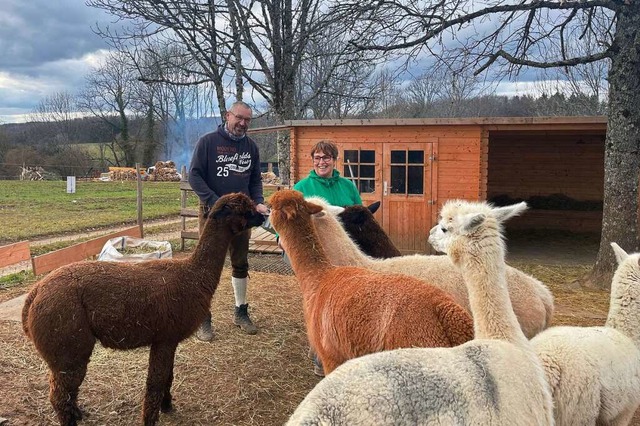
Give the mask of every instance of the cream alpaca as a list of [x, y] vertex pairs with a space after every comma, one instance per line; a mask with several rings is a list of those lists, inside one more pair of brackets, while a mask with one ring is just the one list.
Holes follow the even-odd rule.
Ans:
[[554, 414], [557, 425], [575, 426], [600, 425], [628, 425], [640, 403], [640, 253], [629, 255], [615, 243], [611, 243], [619, 264], [612, 282], [609, 314], [605, 327], [554, 327], [538, 335], [531, 341], [543, 364], [554, 400]]
[[[467, 289], [460, 271], [455, 268], [448, 256], [413, 255], [383, 259], [374, 259], [364, 254], [344, 230], [340, 223], [339, 215], [343, 208], [331, 206], [320, 197], [308, 197], [307, 200], [322, 206], [330, 215], [317, 215], [313, 217], [320, 241], [332, 264], [342, 266], [356, 266], [388, 273], [400, 273], [410, 275], [442, 289], [451, 294], [455, 301], [470, 312], [470, 307]], [[550, 324], [553, 311], [553, 296], [546, 286], [536, 279], [512, 267], [507, 265], [506, 270], [507, 285], [513, 308], [523, 332], [529, 339], [544, 329]]]
[[271, 197], [271, 222], [282, 238], [282, 243], [289, 256], [303, 295], [303, 307], [309, 342], [316, 351], [327, 374], [345, 361], [368, 353], [404, 347], [418, 347], [455, 346], [473, 338], [473, 323], [470, 315], [445, 292], [435, 287], [427, 285], [414, 278], [397, 274], [385, 274], [354, 267], [335, 267], [330, 264], [318, 241], [310, 216], [322, 212], [321, 207], [305, 201], [300, 191], [280, 190]]
[[487, 204], [452, 201], [443, 205], [441, 222], [431, 230], [430, 243], [446, 253], [460, 270], [468, 287], [470, 305], [473, 313], [476, 336], [474, 340], [454, 348], [402, 349], [369, 355], [347, 362], [319, 383], [303, 401], [289, 420], [289, 425], [334, 424], [366, 425], [429, 424], [518, 425], [553, 425], [551, 396], [540, 364], [532, 348], [522, 332], [511, 307], [505, 279], [504, 245], [499, 224], [527, 208], [525, 203], [494, 209]]

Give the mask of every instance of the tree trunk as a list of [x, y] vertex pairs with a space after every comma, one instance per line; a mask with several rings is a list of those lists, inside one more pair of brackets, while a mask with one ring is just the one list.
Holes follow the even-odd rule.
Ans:
[[288, 131], [277, 131], [277, 137], [276, 142], [278, 162], [279, 173], [279, 177], [284, 185], [290, 185], [290, 135]]
[[637, 1], [623, 7], [619, 15], [614, 46], [614, 54], [609, 74], [609, 101], [608, 124], [605, 149], [605, 171], [603, 217], [601, 240], [596, 263], [585, 285], [603, 289], [610, 288], [612, 277], [617, 265], [610, 243], [615, 242], [628, 252], [638, 251], [639, 235], [638, 186], [640, 175], [640, 46], [638, 42], [640, 35], [640, 6]]

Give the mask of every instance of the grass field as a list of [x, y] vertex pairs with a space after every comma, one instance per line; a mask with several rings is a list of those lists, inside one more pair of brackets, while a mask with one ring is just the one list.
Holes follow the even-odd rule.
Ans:
[[[135, 224], [137, 220], [137, 184], [133, 181], [99, 182], [95, 181], [77, 181], [76, 192], [70, 195], [66, 191], [66, 181], [0, 181], [0, 245], [29, 239], [87, 231], [126, 224]], [[144, 221], [161, 218], [178, 218], [180, 210], [180, 195], [179, 182], [142, 182], [142, 213]], [[196, 195], [189, 191], [187, 206], [196, 208], [198, 201]], [[269, 191], [265, 189], [265, 197], [269, 196]]]
[[[137, 220], [137, 183], [132, 181], [114, 182], [79, 181], [76, 185], [76, 192], [70, 195], [66, 191], [66, 181], [0, 181], [0, 245], [12, 242], [46, 236], [80, 232], [124, 224], [135, 224]], [[142, 208], [143, 220], [171, 217], [178, 217], [180, 209], [180, 197], [179, 182], [142, 182]], [[197, 206], [197, 199], [193, 194], [189, 199], [189, 205]]]

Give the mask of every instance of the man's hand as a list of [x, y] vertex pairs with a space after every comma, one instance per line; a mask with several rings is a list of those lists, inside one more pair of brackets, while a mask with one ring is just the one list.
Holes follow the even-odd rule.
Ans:
[[264, 215], [268, 215], [270, 212], [269, 208], [265, 205], [261, 203], [256, 205], [256, 210], [260, 213]]

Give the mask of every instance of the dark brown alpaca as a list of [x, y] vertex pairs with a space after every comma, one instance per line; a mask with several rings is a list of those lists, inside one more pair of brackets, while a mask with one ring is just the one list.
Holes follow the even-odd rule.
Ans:
[[401, 256], [402, 254], [395, 246], [373, 215], [381, 205], [379, 201], [366, 207], [358, 205], [348, 206], [339, 215], [342, 222], [343, 226], [349, 235], [357, 244], [365, 254], [375, 258], [388, 258]]
[[172, 409], [171, 387], [175, 352], [178, 344], [193, 333], [208, 313], [212, 297], [218, 285], [229, 243], [234, 235], [253, 226], [260, 225], [264, 219], [255, 209], [253, 202], [244, 194], [229, 194], [220, 198], [210, 212], [203, 234], [191, 256], [183, 259], [162, 259], [139, 263], [126, 263], [91, 261], [74, 263], [57, 269], [35, 285], [27, 297], [22, 313], [23, 329], [49, 367], [50, 399], [61, 425], [76, 425], [83, 415], [77, 405], [78, 390], [85, 376], [92, 351], [97, 339], [105, 347], [125, 350], [150, 345], [149, 365], [142, 416], [145, 425], [154, 425], [159, 417], [159, 411], [168, 412]]
[[415, 278], [398, 274], [385, 274], [358, 267], [339, 267], [331, 265], [321, 246], [311, 219], [312, 214], [325, 214], [320, 206], [306, 201], [300, 192], [291, 190], [280, 190], [271, 197], [271, 223], [282, 237], [281, 241], [290, 257], [292, 267], [300, 284], [303, 296], [303, 307], [309, 342], [321, 360], [327, 374], [349, 359], [384, 350], [413, 347], [449, 347], [459, 345], [473, 338], [473, 322], [466, 310], [454, 302], [448, 294]]

